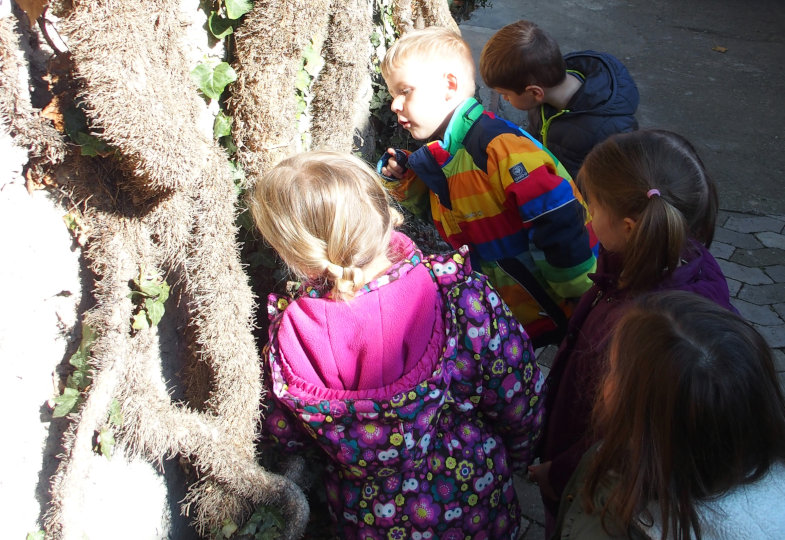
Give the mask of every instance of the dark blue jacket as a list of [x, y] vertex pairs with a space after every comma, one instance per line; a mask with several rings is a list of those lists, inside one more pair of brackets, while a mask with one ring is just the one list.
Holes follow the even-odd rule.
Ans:
[[529, 131], [562, 162], [574, 178], [589, 150], [612, 134], [633, 131], [639, 127], [634, 115], [639, 102], [639, 94], [636, 85], [626, 67], [616, 58], [610, 54], [593, 51], [567, 53], [564, 57], [569, 74], [583, 79], [583, 84], [571, 99], [565, 110], [560, 111], [546, 104], [541, 107], [529, 111]]

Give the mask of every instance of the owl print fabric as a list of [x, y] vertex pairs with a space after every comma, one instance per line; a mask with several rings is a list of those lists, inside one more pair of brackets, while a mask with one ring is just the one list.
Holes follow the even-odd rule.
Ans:
[[[471, 272], [466, 248], [452, 254], [426, 257], [416, 250], [389, 272], [366, 287], [365, 295], [398, 280], [406, 280], [418, 265], [424, 265], [438, 289], [442, 320], [435, 326], [437, 347], [427, 351], [418, 365], [395, 382], [382, 388], [355, 390], [320, 388], [298, 379], [276, 337], [282, 314], [294, 299], [271, 295], [268, 306], [272, 322], [269, 342], [264, 354], [269, 392], [263, 430], [265, 438], [292, 450], [315, 444], [328, 457], [326, 489], [330, 510], [342, 538], [375, 539], [491, 539], [516, 538], [519, 529], [520, 511], [512, 479], [513, 471], [526, 468], [533, 458], [533, 449], [541, 432], [544, 377], [536, 365], [528, 338], [485, 276]], [[301, 293], [313, 298], [319, 292], [311, 288]]]

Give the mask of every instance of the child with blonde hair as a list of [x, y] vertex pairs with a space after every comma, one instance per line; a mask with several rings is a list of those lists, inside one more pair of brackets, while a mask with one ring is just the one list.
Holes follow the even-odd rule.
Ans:
[[592, 424], [603, 441], [588, 451], [565, 491], [559, 513], [556, 539], [628, 538], [695, 540], [764, 539], [785, 538], [785, 400], [778, 380], [772, 352], [763, 337], [748, 323], [714, 303], [693, 293], [674, 291], [647, 295], [635, 302], [618, 324], [610, 346], [608, 373], [600, 387]]
[[415, 139], [429, 142], [412, 153], [390, 148], [377, 166], [395, 197], [416, 216], [433, 221], [442, 238], [455, 248], [468, 244], [474, 266], [487, 275], [537, 344], [559, 342], [575, 300], [591, 286], [587, 274], [594, 270], [596, 241], [590, 233], [580, 194], [560, 162], [522, 129], [490, 113], [475, 99], [474, 64], [469, 46], [459, 35], [446, 28], [432, 27], [404, 34], [387, 52], [380, 68], [392, 97], [391, 108], [400, 123]]
[[546, 532], [549, 538], [560, 497], [581, 456], [593, 442], [588, 426], [597, 386], [604, 372], [608, 342], [614, 326], [634, 298], [649, 291], [684, 290], [697, 293], [732, 311], [727, 284], [720, 268], [708, 249], [713, 237], [718, 203], [716, 189], [695, 150], [687, 140], [671, 131], [642, 130], [613, 136], [596, 146], [588, 155], [579, 173], [577, 182], [587, 201], [601, 246], [597, 272], [591, 276], [595, 284], [581, 299], [571, 319], [567, 336], [558, 350], [548, 377], [549, 391], [546, 400], [546, 427], [538, 452], [541, 463], [531, 467], [530, 477], [538, 483], [546, 510]]
[[269, 398], [262, 434], [287, 449], [317, 448], [327, 460], [326, 497], [341, 538], [516, 538], [521, 516], [511, 474], [529, 465], [540, 431], [544, 379], [535, 362], [528, 336], [484, 276], [472, 272], [465, 247], [447, 255], [424, 257], [411, 240], [394, 229], [402, 221], [376, 173], [356, 157], [328, 152], [311, 152], [285, 159], [258, 181], [249, 202], [258, 230], [303, 283], [294, 297], [270, 295], [270, 340], [263, 353]]

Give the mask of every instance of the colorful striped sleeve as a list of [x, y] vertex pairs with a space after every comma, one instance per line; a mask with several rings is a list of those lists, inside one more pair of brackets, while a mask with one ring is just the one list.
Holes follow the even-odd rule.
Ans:
[[586, 215], [582, 203], [577, 197], [571, 181], [565, 172], [563, 177], [557, 174], [558, 165], [550, 154], [529, 139], [512, 133], [506, 133], [495, 137], [488, 146], [488, 174], [492, 181], [500, 182], [507, 196], [514, 199], [531, 241], [544, 256], [544, 260], [536, 261], [544, 277], [557, 295], [566, 298], [581, 296], [592, 284], [587, 275], [595, 269], [596, 262], [586, 224]]

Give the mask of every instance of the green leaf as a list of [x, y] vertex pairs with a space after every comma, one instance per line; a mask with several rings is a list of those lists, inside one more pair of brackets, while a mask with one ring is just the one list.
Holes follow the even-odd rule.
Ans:
[[157, 326], [164, 314], [165, 310], [163, 303], [158, 300], [149, 298], [145, 300], [144, 305], [150, 322], [152, 326]]
[[235, 81], [237, 77], [235, 72], [229, 64], [224, 61], [216, 65], [214, 69], [205, 63], [198, 64], [191, 73], [192, 79], [207, 97], [217, 100], [227, 85]]
[[218, 39], [222, 39], [234, 32], [233, 21], [223, 17], [218, 13], [212, 10], [208, 18], [208, 29], [213, 36]]
[[225, 4], [227, 12], [229, 19], [237, 19], [251, 10], [253, 6], [253, 2], [250, 0], [226, 0]]
[[308, 72], [303, 69], [297, 72], [295, 83], [295, 86], [300, 92], [305, 93], [309, 89], [311, 81], [311, 77]]
[[143, 276], [134, 280], [134, 283], [143, 295], [150, 298], [155, 298], [164, 303], [169, 296], [169, 292], [170, 288], [166, 282], [157, 277], [151, 277]]
[[64, 127], [67, 135], [75, 142], [77, 141], [78, 132], [84, 132], [88, 131], [87, 121], [84, 109], [83, 102], [79, 102], [74, 102], [74, 105], [66, 109], [63, 114], [64, 123]]
[[55, 397], [54, 402], [56, 406], [53, 411], [53, 417], [58, 418], [63, 417], [70, 413], [78, 403], [80, 396], [80, 392], [78, 389], [66, 387], [60, 396]]
[[66, 387], [73, 388], [73, 389], [82, 390], [87, 387], [91, 379], [89, 372], [85, 368], [85, 370], [75, 370], [71, 375], [69, 375], [66, 381]]
[[40, 530], [36, 530], [38, 531], [31, 532], [27, 534], [26, 539], [27, 540], [43, 540], [45, 539], [45, 535], [44, 531]]
[[226, 538], [230, 537], [237, 531], [238, 527], [229, 517], [222, 522], [221, 532]]
[[77, 132], [75, 141], [80, 147], [81, 156], [105, 156], [111, 153], [111, 149], [109, 145], [99, 138], [84, 132]]
[[233, 154], [237, 151], [237, 147], [231, 135], [220, 138], [220, 141], [229, 154]]
[[235, 184], [235, 185], [239, 185], [245, 178], [245, 173], [242, 165], [234, 161], [229, 162], [230, 169], [232, 173], [232, 177], [231, 178]]
[[132, 323], [132, 328], [135, 330], [140, 330], [144, 329], [149, 328], [149, 325], [147, 315], [144, 310], [140, 310], [138, 313], [133, 316]]
[[214, 138], [218, 139], [222, 137], [231, 135], [232, 131], [231, 129], [233, 121], [232, 117], [227, 115], [221, 110], [215, 118], [213, 128], [213, 132]]
[[303, 68], [311, 77], [315, 77], [323, 65], [324, 62], [318, 51], [315, 50], [312, 43], [310, 43], [303, 49]]
[[122, 426], [124, 419], [120, 405], [118, 400], [115, 397], [110, 404], [109, 413], [109, 422], [114, 425], [118, 426]]
[[111, 459], [113, 452], [115, 444], [115, 439], [113, 434], [111, 430], [105, 427], [100, 430], [97, 438], [101, 452], [107, 459]]

